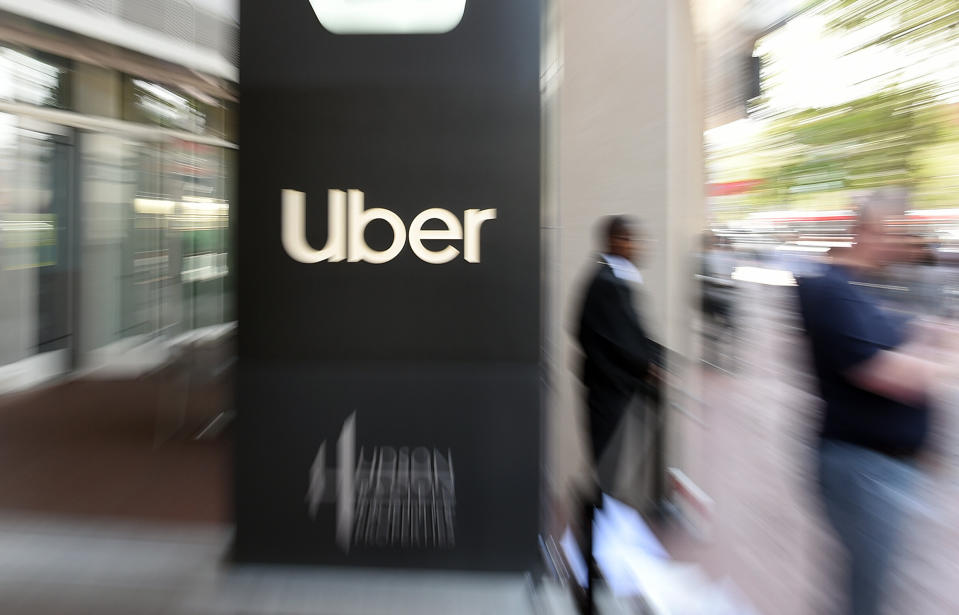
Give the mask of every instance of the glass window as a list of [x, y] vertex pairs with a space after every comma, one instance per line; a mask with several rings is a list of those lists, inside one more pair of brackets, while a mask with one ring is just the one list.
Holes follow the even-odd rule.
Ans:
[[134, 77], [126, 77], [124, 84], [124, 118], [130, 121], [151, 124], [198, 134], [204, 134], [229, 139], [235, 139], [235, 104], [222, 101], [191, 88], [184, 89], [152, 82]]
[[131, 282], [123, 310], [129, 323], [141, 323], [147, 332], [157, 331], [174, 335], [195, 328], [224, 323], [232, 312], [224, 296], [229, 270], [227, 252], [229, 204], [225, 191], [228, 184], [224, 149], [186, 141], [173, 141], [162, 144], [143, 144], [136, 146], [138, 166], [133, 226]]
[[44, 131], [42, 126], [24, 126], [20, 119], [9, 115], [0, 115], [0, 289], [0, 364], [16, 361], [40, 352], [67, 348], [70, 334], [69, 296], [71, 203], [69, 197], [72, 184], [70, 176], [71, 140], [59, 130]]
[[36, 53], [29, 54], [10, 48], [0, 47], [0, 100], [61, 108], [69, 108], [69, 68], [66, 60], [51, 57]]

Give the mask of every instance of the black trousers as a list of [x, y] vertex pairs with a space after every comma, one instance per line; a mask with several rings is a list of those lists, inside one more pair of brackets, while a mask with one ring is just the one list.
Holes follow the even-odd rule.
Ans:
[[[632, 394], [625, 394], [618, 391], [594, 388], [588, 391], [587, 398], [589, 432], [594, 468], [598, 468], [603, 455], [610, 444], [620, 424], [632, 398]], [[581, 517], [583, 525], [582, 530], [583, 543], [582, 549], [587, 566], [587, 581], [579, 606], [580, 613], [584, 615], [594, 614], [593, 589], [596, 581], [600, 576], [598, 568], [593, 556], [593, 527], [595, 510], [602, 507], [602, 491], [598, 483], [590, 485], [583, 498]]]
[[[587, 395], [590, 437], [594, 467], [598, 469], [600, 461], [610, 444], [634, 396], [638, 396], [644, 400], [644, 409], [652, 418], [659, 414], [661, 402], [661, 392], [657, 385], [645, 384], [635, 393], [625, 394], [614, 390], [590, 389]], [[593, 594], [594, 582], [600, 578], [599, 570], [593, 556], [593, 524], [596, 510], [602, 508], [602, 491], [598, 482], [590, 485], [589, 490], [583, 497], [581, 517], [583, 524], [582, 530], [583, 542], [582, 546], [588, 574], [586, 588], [581, 597], [580, 612], [584, 615], [594, 614]], [[657, 463], [654, 480], [660, 481], [662, 470]]]
[[587, 401], [590, 436], [593, 462], [597, 466], [604, 453], [608, 447], [628, 407], [633, 395], [614, 390], [593, 388], [587, 392]]

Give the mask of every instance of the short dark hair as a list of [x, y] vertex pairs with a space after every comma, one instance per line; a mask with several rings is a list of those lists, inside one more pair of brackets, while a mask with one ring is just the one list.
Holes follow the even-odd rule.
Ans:
[[633, 218], [623, 215], [613, 215], [605, 218], [602, 227], [603, 231], [602, 238], [606, 245], [610, 244], [614, 238], [631, 236], [633, 230], [637, 229], [637, 223]]

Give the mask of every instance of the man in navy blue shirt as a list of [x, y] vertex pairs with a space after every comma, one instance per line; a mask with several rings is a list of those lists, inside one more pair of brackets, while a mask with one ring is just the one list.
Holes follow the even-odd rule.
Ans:
[[834, 257], [821, 276], [799, 279], [800, 307], [825, 408], [820, 430], [818, 479], [826, 513], [849, 556], [849, 614], [873, 615], [879, 612], [894, 549], [917, 476], [914, 461], [926, 442], [929, 425], [928, 395], [942, 368], [918, 356], [921, 352], [908, 322], [885, 313], [859, 280], [888, 261], [896, 250], [897, 239], [884, 222], [884, 205], [877, 199], [859, 211], [855, 245]]

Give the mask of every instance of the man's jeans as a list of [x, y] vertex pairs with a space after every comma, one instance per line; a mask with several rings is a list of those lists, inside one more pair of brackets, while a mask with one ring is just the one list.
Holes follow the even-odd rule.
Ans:
[[836, 441], [825, 440], [820, 443], [818, 478], [827, 516], [849, 555], [848, 582], [849, 603], [848, 612], [853, 615], [877, 615], [880, 611], [884, 591], [889, 584], [888, 577], [900, 533], [912, 505], [911, 500], [919, 479], [919, 473], [912, 464], [861, 447]]

